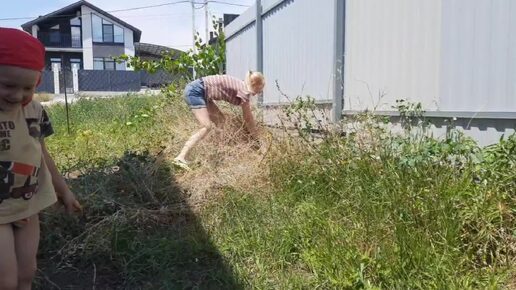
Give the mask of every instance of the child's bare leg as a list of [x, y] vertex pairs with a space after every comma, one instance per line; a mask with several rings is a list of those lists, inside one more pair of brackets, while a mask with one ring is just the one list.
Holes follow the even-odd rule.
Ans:
[[225, 117], [216, 104], [212, 101], [208, 101], [207, 107], [209, 114], [210, 119], [219, 127], [223, 126], [225, 121]]
[[0, 289], [12, 290], [16, 290], [18, 285], [18, 270], [15, 249], [15, 240], [12, 225], [10, 224], [0, 224]]
[[190, 137], [179, 154], [176, 158], [177, 159], [182, 161], [186, 161], [186, 157], [192, 148], [208, 134], [212, 127], [212, 124], [210, 119], [209, 112], [207, 108], [202, 108], [198, 109], [192, 109], [192, 111], [201, 125], [203, 127]]
[[15, 247], [18, 269], [18, 290], [30, 290], [37, 268], [37, 263], [36, 256], [39, 244], [40, 232], [39, 220], [38, 215], [31, 216], [28, 222], [24, 227], [14, 229]]

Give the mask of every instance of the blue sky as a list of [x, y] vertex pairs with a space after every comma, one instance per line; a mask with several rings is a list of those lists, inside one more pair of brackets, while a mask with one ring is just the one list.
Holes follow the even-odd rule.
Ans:
[[[187, 3], [130, 11], [114, 12], [113, 15], [142, 30], [142, 42], [157, 44], [173, 47], [180, 49], [185, 50], [191, 47], [192, 37], [192, 15], [191, 4]], [[2, 1], [0, 12], [0, 19], [24, 17], [35, 17], [49, 13], [75, 2], [74, 0], [17, 0], [15, 1]], [[153, 5], [173, 2], [175, 1], [169, 0], [89, 0], [90, 3], [106, 11]], [[210, 15], [215, 15], [221, 17], [223, 13], [234, 13], [239, 14], [245, 11], [246, 7], [235, 6], [216, 3], [209, 3], [208, 8]], [[205, 31], [204, 20], [204, 9], [196, 9], [196, 28], [203, 36]], [[21, 24], [31, 20], [32, 19], [23, 19], [19, 20], [0, 20], [0, 27], [11, 27], [20, 28]], [[220, 1], [250, 6], [256, 1], [254, 0], [222, 0]], [[203, 2], [203, 0], [196, 0], [196, 2]]]

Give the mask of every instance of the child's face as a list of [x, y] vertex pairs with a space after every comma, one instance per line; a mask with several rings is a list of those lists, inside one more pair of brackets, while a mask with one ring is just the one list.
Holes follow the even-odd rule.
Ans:
[[262, 83], [260, 83], [253, 86], [253, 92], [256, 94], [260, 94], [262, 93], [264, 88], [264, 84]]
[[4, 111], [11, 111], [18, 108], [21, 104], [30, 99], [33, 95], [40, 76], [40, 72], [33, 70], [11, 66], [0, 65], [0, 109]]

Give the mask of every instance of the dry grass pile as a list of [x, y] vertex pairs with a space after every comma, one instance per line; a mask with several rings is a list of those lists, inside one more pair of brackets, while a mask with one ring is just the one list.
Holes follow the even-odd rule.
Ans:
[[[228, 106], [221, 107], [226, 117], [226, 122], [212, 130], [205, 139], [200, 142], [192, 151], [189, 157], [191, 170], [187, 171], [175, 172], [175, 177], [180, 187], [187, 192], [191, 206], [203, 204], [221, 194], [226, 187], [246, 192], [259, 192], [265, 190], [269, 184], [269, 176], [266, 161], [272, 146], [273, 140], [271, 131], [263, 126], [259, 126], [260, 142], [252, 141], [244, 126], [239, 108], [232, 108]], [[164, 153], [168, 160], [174, 158], [186, 141], [199, 127], [192, 114], [184, 111], [184, 107], [175, 107], [175, 115], [179, 117], [174, 119], [170, 126], [171, 134], [176, 137]]]

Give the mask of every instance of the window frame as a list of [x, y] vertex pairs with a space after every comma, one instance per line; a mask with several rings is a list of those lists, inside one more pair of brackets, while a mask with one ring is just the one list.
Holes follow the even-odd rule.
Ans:
[[[104, 58], [98, 58], [94, 57], [93, 60], [93, 70], [105, 70], [104, 62]], [[98, 65], [99, 61], [102, 65], [102, 69], [96, 68], [95, 67], [95, 63], [97, 63]]]
[[[94, 44], [117, 45], [125, 45], [125, 29], [123, 26], [116, 24], [111, 21], [104, 18], [92, 12], [92, 38]], [[96, 29], [99, 24], [100, 26], [100, 35], [94, 33]], [[98, 18], [100, 20], [93, 21], [94, 17]], [[117, 34], [116, 32], [121, 32], [121, 34]]]
[[[126, 71], [127, 66], [125, 61], [122, 63], [118, 64], [113, 58], [109, 57], [95, 57], [93, 58], [94, 66], [94, 70], [98, 70], [117, 71]], [[95, 62], [98, 62], [96, 63], [102, 62], [102, 69], [95, 69]], [[113, 64], [112, 69], [107, 69], [106, 63], [110, 65]], [[123, 66], [123, 69], [119, 69], [122, 68]]]

